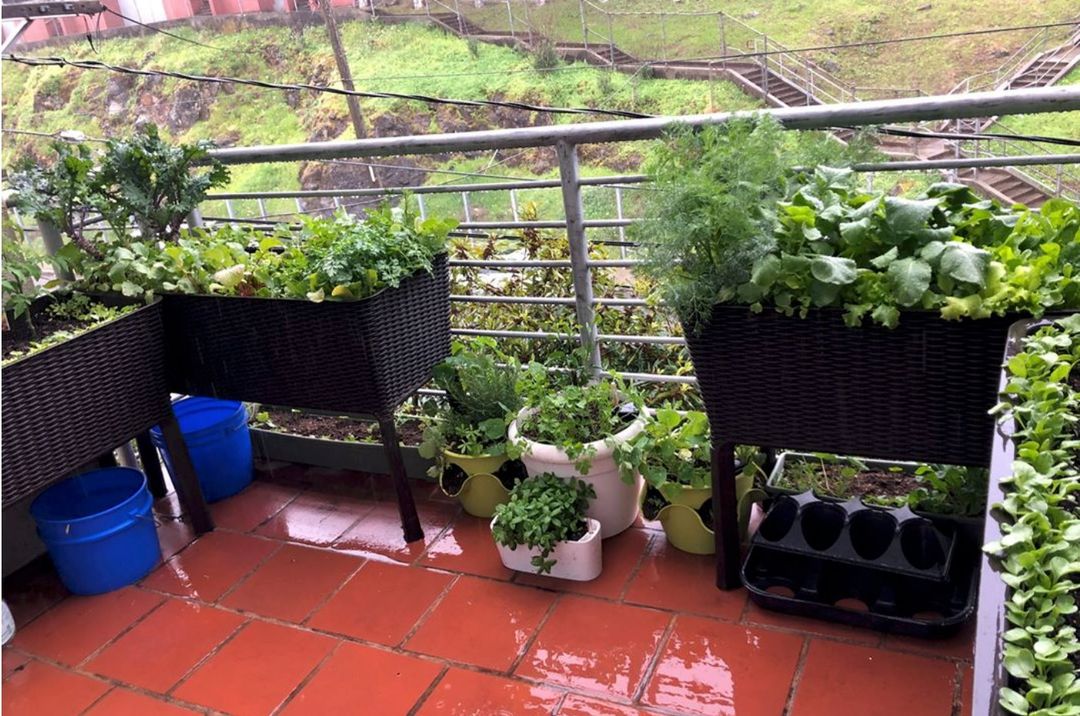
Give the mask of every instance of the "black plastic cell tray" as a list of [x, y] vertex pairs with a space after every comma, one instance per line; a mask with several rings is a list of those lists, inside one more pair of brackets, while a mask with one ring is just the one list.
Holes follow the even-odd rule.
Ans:
[[755, 543], [751, 547], [743, 566], [742, 576], [751, 600], [763, 608], [887, 632], [927, 638], [943, 637], [954, 633], [974, 611], [978, 573], [978, 540], [961, 533], [957, 542], [956, 557], [948, 581], [932, 582], [900, 573], [832, 560], [826, 560], [802, 554], [765, 548]]
[[955, 527], [947, 523], [938, 523], [915, 514], [908, 508], [885, 508], [866, 505], [856, 499], [843, 502], [818, 499], [810, 491], [797, 495], [785, 495], [774, 499], [766, 517], [752, 540], [758, 549], [808, 556], [813, 559], [847, 564], [869, 570], [879, 570], [901, 574], [926, 582], [940, 582], [948, 579], [955, 552]]

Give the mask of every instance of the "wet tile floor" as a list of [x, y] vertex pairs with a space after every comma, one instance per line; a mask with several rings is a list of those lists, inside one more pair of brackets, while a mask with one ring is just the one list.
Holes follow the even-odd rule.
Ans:
[[27, 570], [5, 582], [4, 594], [19, 624], [16, 637], [3, 651], [2, 711], [14, 715], [286, 714], [396, 714], [614, 716], [641, 714], [764, 716], [900, 715], [957, 716], [968, 712], [971, 631], [938, 643], [904, 639], [764, 611], [749, 603], [744, 591], [722, 592], [712, 587], [712, 559], [681, 553], [668, 546], [657, 525], [641, 523], [604, 543], [604, 572], [594, 583], [576, 583], [510, 572], [502, 567], [484, 521], [465, 515], [427, 482], [412, 483], [426, 535], [422, 543], [403, 545], [389, 478], [279, 464], [260, 466], [259, 480], [241, 494], [212, 506], [218, 529], [194, 542], [171, 497], [156, 505], [165, 562], [137, 585], [103, 596], [67, 596], [49, 567]]

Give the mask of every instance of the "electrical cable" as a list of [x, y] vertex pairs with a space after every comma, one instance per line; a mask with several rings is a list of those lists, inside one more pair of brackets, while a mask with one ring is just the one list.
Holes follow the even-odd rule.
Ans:
[[96, 70], [105, 70], [129, 75], [166, 77], [203, 83], [244, 85], [267, 89], [291, 91], [309, 91], [373, 99], [389, 99], [415, 101], [431, 104], [473, 107], [497, 107], [544, 113], [604, 116], [623, 118], [648, 118], [652, 115], [623, 110], [600, 109], [589, 107], [555, 107], [508, 101], [486, 100], [471, 100], [402, 93], [350, 90], [322, 85], [280, 83], [224, 76], [211, 76], [159, 70], [147, 70], [115, 65], [95, 60], [73, 60], [61, 57], [29, 57], [9, 54], [1, 57], [5, 61], [31, 66], [54, 66]]
[[222, 48], [217, 47], [188, 38], [140, 21], [123, 14], [107, 6], [103, 5], [102, 10], [126, 21], [150, 30], [156, 33], [164, 35], [197, 46], [221, 52], [226, 50]]
[[[979, 140], [990, 139], [1013, 140], [1069, 146], [1080, 146], [1080, 140], [1061, 137], [1051, 137], [1039, 135], [1007, 134], [989, 132], [961, 133], [938, 132], [923, 130], [917, 130], [886, 126], [876, 128], [877, 132], [885, 135], [924, 138], [933, 138], [955, 140]], [[845, 129], [856, 130], [856, 127], [842, 127]]]

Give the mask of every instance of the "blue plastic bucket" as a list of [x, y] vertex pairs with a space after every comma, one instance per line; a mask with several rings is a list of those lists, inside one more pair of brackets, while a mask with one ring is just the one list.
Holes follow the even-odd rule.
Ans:
[[151, 510], [152, 500], [144, 474], [132, 468], [116, 467], [92, 471], [69, 478], [50, 487], [33, 501], [30, 511], [37, 524], [39, 536], [46, 545], [63, 583], [72, 593], [86, 595], [107, 592], [138, 581], [156, 565], [160, 558], [160, 547]]
[[[241, 402], [219, 400], [201, 397], [189, 397], [174, 401], [173, 408], [206, 500], [214, 502], [238, 493], [250, 484], [253, 478], [253, 457], [245, 407]], [[161, 451], [166, 465], [172, 474], [173, 466], [160, 429], [156, 427], [151, 430], [152, 441]]]

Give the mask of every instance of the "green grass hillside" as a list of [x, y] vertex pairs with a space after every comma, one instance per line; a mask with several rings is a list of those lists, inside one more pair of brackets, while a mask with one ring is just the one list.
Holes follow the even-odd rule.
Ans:
[[[353, 137], [344, 98], [332, 95], [201, 84], [167, 78], [135, 78], [104, 71], [29, 67], [3, 63], [4, 126], [46, 132], [75, 129], [97, 137], [124, 135], [137, 120], [148, 119], [160, 125], [166, 135], [178, 140], [211, 139], [225, 145], [272, 144]], [[562, 65], [554, 71], [536, 71], [530, 57], [507, 48], [468, 42], [425, 26], [347, 22], [340, 27], [359, 89], [461, 98], [488, 98], [557, 106], [593, 106], [672, 114], [754, 107], [756, 103], [727, 82], [711, 83], [633, 78], [584, 65]], [[82, 41], [38, 53], [98, 59], [105, 62], [145, 68], [332, 85], [338, 76], [323, 28], [248, 28], [237, 22], [218, 31], [177, 30], [180, 34], [220, 48], [216, 52], [161, 35], [99, 41], [97, 55]], [[434, 106], [409, 101], [363, 100], [363, 108], [369, 132], [384, 136], [588, 120], [580, 116], [536, 114], [517, 110]], [[533, 150], [523, 152], [383, 161], [515, 176], [551, 176], [555, 170], [553, 151]], [[304, 185], [346, 186], [350, 176], [338, 172], [342, 165], [321, 168], [285, 163], [234, 167], [234, 190], [292, 189]], [[614, 145], [590, 148], [583, 160], [590, 174], [636, 169], [640, 148]], [[5, 164], [15, 157], [46, 152], [47, 140], [4, 134]], [[406, 182], [417, 174], [388, 171], [384, 183]], [[445, 182], [454, 177], [437, 175], [428, 181]]]
[[[729, 53], [752, 50], [752, 31], [738, 26], [740, 22], [790, 48], [798, 48], [1066, 21], [1077, 16], [1076, 0], [893, 0], [887, 3], [862, 0], [790, 0], [766, 3], [759, 0], [620, 0], [616, 3], [591, 0], [585, 3], [585, 21], [590, 31], [590, 42], [601, 44], [613, 34], [615, 43], [630, 54], [648, 59], [667, 57], [717, 56], [721, 54], [720, 23], [716, 17], [669, 17], [664, 23], [655, 15], [614, 15], [610, 24], [604, 11], [623, 13], [714, 13], [721, 10], [736, 20], [725, 25]], [[858, 87], [916, 88], [931, 93], [946, 92], [963, 78], [999, 66], [1005, 57], [1025, 44], [1035, 31], [1030, 30], [811, 53], [811, 58]], [[581, 42], [582, 22], [579, 0], [548, 0], [542, 7], [528, 6], [529, 22], [540, 32], [558, 39]], [[496, 30], [510, 27], [506, 4], [490, 0], [484, 8], [476, 9], [471, 1], [459, 3], [462, 11], [482, 26]], [[516, 30], [526, 29], [523, 3], [513, 2]]]

